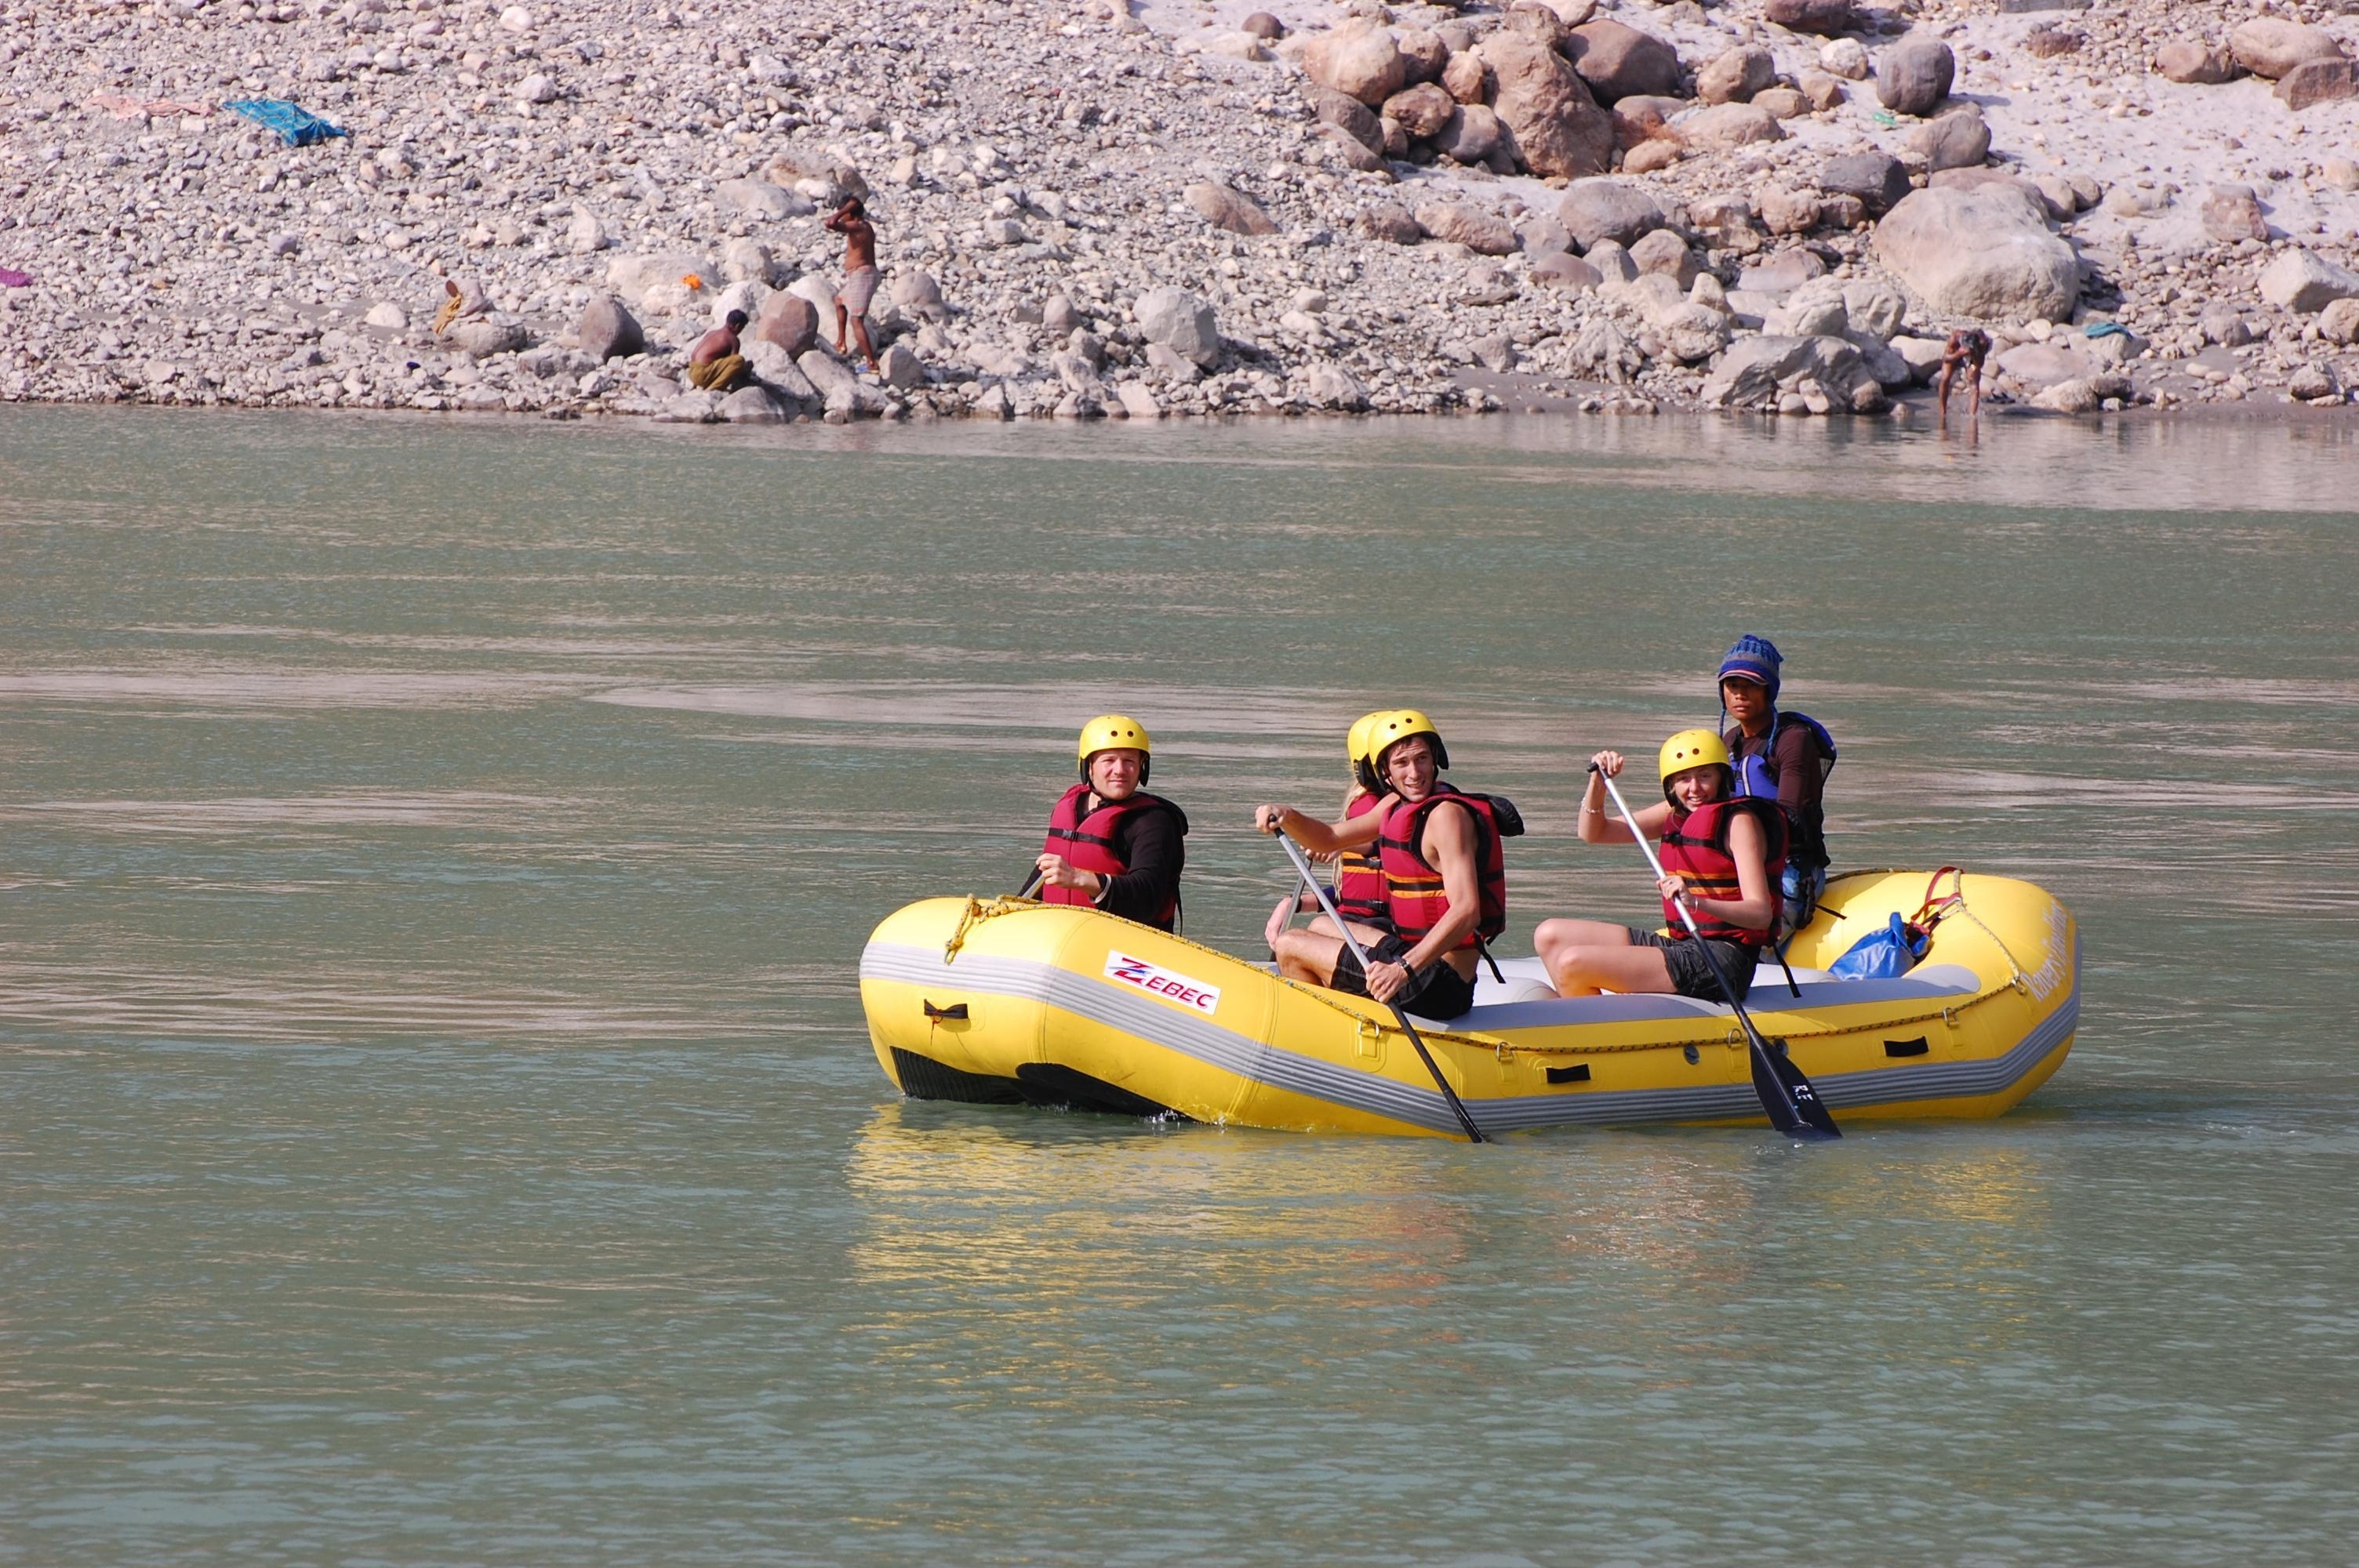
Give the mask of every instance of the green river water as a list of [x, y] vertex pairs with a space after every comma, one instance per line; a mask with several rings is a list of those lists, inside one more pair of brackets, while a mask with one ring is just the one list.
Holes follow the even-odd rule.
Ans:
[[[2353, 918], [2359, 877], [2359, 555], [2348, 428], [1987, 426], [1979, 448], [1876, 427], [1543, 420], [728, 432], [324, 416], [0, 409], [0, 1564], [2334, 1563], [2359, 1529]], [[1119, 707], [1155, 732], [1155, 784], [1190, 812], [1190, 934], [1249, 956], [1283, 864], [1246, 821], [1256, 800], [1339, 797], [1343, 726], [1366, 708], [1415, 702], [1449, 735], [1461, 783], [1513, 794], [1535, 829], [1512, 848], [1513, 952], [1549, 912], [1652, 918], [1644, 868], [1571, 836], [1581, 759], [1711, 719], [1717, 654], [1743, 630], [1786, 648], [1788, 697], [1840, 735], [1829, 824], [1839, 865], [1965, 866], [2038, 880], [2082, 923], [2084, 1022], [2060, 1075], [2001, 1121], [1875, 1128], [1809, 1148], [1750, 1129], [1538, 1133], [1496, 1145], [1301, 1136], [898, 1100], [868, 1049], [854, 975], [865, 933], [903, 901], [1015, 885], [1089, 713]]]

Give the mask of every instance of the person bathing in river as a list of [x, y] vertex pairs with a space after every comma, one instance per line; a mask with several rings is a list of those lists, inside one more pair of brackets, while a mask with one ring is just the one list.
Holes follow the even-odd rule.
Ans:
[[1944, 431], [1947, 427], [1947, 411], [1951, 383], [1962, 369], [1964, 373], [1969, 398], [1969, 428], [1977, 427], [1984, 363], [1993, 344], [1988, 334], [1977, 328], [1956, 329], [1948, 335], [1936, 381], [1938, 417]]
[[[1560, 918], [1543, 922], [1535, 932], [1535, 946], [1560, 994], [1671, 992], [1712, 1001], [1745, 1000], [1760, 950], [1767, 944], [1778, 914], [1777, 881], [1786, 856], [1785, 816], [1773, 801], [1734, 795], [1729, 749], [1712, 730], [1693, 730], [1674, 734], [1660, 749], [1659, 766], [1664, 801], [1636, 811], [1637, 829], [1660, 841], [1665, 875], [1658, 883], [1669, 935], [1599, 921]], [[1634, 842], [1629, 826], [1607, 816], [1603, 780], [1623, 773], [1622, 754], [1606, 750], [1595, 754], [1577, 820], [1578, 836], [1586, 843]], [[1723, 999], [1704, 951], [1679, 914], [1676, 902], [1683, 900], [1737, 995]]]
[[[1366, 928], [1383, 929], [1388, 926], [1383, 872], [1374, 844], [1344, 849], [1331, 856], [1313, 853], [1312, 860], [1333, 859], [1338, 866], [1331, 895], [1343, 918]], [[1370, 746], [1370, 731], [1393, 710], [1376, 710], [1354, 721], [1347, 733], [1347, 757], [1351, 769], [1351, 783], [1343, 798], [1342, 816], [1328, 825], [1338, 831], [1355, 819], [1381, 808], [1391, 797], [1376, 773]], [[1320, 910], [1315, 895], [1298, 888], [1295, 896], [1277, 904], [1265, 930], [1274, 953], [1278, 935], [1297, 912]], [[1332, 936], [1340, 935], [1322, 911], [1312, 918], [1309, 929]]]
[[1825, 889], [1830, 859], [1824, 836], [1823, 787], [1837, 760], [1836, 743], [1824, 726], [1806, 714], [1779, 710], [1782, 655], [1768, 639], [1747, 633], [1731, 646], [1720, 667], [1718, 685], [1724, 720], [1734, 720], [1723, 730], [1734, 771], [1734, 794], [1777, 800], [1786, 814], [1789, 849], [1780, 883], [1781, 918], [1777, 941], [1808, 925]]
[[722, 325], [701, 337], [691, 351], [687, 373], [691, 385], [702, 390], [721, 392], [731, 391], [751, 377], [751, 365], [741, 351], [740, 333], [749, 320], [745, 311], [734, 309], [728, 312]]
[[1077, 751], [1082, 781], [1066, 791], [1053, 807], [1047, 838], [1034, 866], [1043, 903], [1088, 906], [1168, 931], [1174, 929], [1180, 911], [1187, 819], [1177, 805], [1144, 791], [1150, 769], [1150, 740], [1143, 726], [1125, 715], [1109, 714], [1092, 719], [1081, 730]]
[[881, 277], [875, 260], [875, 235], [860, 198], [848, 196], [837, 210], [821, 222], [824, 228], [845, 236], [844, 281], [834, 296], [836, 313], [834, 348], [839, 356], [847, 353], [846, 331], [848, 323], [872, 373], [881, 370], [866, 319]]
[[1415, 709], [1381, 715], [1369, 734], [1382, 806], [1351, 818], [1340, 828], [1283, 805], [1265, 805], [1256, 811], [1256, 827], [1268, 834], [1286, 833], [1312, 851], [1339, 852], [1375, 844], [1383, 873], [1388, 928], [1350, 920], [1351, 932], [1370, 957], [1366, 971], [1341, 935], [1307, 928], [1277, 933], [1274, 944], [1280, 976], [1391, 1002], [1430, 1018], [1449, 1019], [1472, 1007], [1479, 941], [1496, 937], [1506, 927], [1506, 903], [1501, 827], [1491, 797], [1462, 793], [1438, 777], [1450, 765], [1446, 747], [1430, 719]]

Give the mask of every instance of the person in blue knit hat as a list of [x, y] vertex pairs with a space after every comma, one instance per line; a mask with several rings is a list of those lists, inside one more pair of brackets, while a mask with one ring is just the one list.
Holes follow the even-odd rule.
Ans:
[[1736, 795], [1777, 799], [1788, 820], [1791, 845], [1783, 875], [1781, 936], [1808, 925], [1823, 891], [1830, 860], [1824, 838], [1823, 787], [1837, 760], [1836, 743], [1822, 724], [1804, 714], [1779, 710], [1782, 655], [1770, 640], [1749, 633], [1737, 640], [1722, 661], [1718, 680], [1726, 743], [1734, 762]]

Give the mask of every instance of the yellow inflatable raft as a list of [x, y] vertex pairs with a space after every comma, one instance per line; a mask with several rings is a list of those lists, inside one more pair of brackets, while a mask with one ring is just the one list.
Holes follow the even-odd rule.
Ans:
[[[1277, 979], [1267, 968], [1093, 910], [1012, 900], [935, 898], [905, 906], [876, 927], [861, 959], [862, 997], [879, 1065], [905, 1094], [920, 1098], [1051, 1106], [1285, 1130], [1457, 1135], [1448, 1106], [1386, 1011], [1364, 999]], [[1760, 1030], [1785, 1047], [1840, 1119], [1990, 1118], [2006, 1112], [2056, 1071], [2072, 1043], [2079, 1011], [2077, 930], [2069, 911], [2041, 889], [2021, 881], [1966, 874], [1921, 963], [1897, 980], [1839, 980], [1819, 968], [1896, 913], [1913, 914], [1927, 892], [1926, 871], [1857, 871], [1832, 880], [1819, 916], [1790, 946], [1799, 997], [1773, 966], [1760, 969], [1747, 1003]], [[1556, 999], [1533, 958], [1504, 960], [1505, 981], [1483, 975], [1472, 1011], [1419, 1030], [1453, 1088], [1486, 1134], [1577, 1123], [1730, 1122], [1761, 1120], [1744, 1037], [1729, 1008], [1669, 995]]]

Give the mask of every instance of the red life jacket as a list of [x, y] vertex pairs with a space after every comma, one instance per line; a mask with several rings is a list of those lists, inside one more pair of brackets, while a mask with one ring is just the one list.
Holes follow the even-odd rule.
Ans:
[[[1083, 816], [1083, 807], [1092, 791], [1085, 782], [1070, 788], [1054, 806], [1042, 852], [1060, 855], [1075, 868], [1104, 876], [1123, 875], [1131, 869], [1115, 852], [1115, 837], [1119, 822], [1131, 813], [1143, 810], [1178, 811], [1169, 802], [1141, 791], [1119, 802], [1106, 802]], [[1049, 887], [1040, 890], [1043, 903], [1087, 906], [1094, 903], [1089, 892], [1074, 888]], [[1178, 914], [1176, 889], [1149, 923], [1170, 930]]]
[[[1766, 881], [1774, 900], [1787, 858], [1786, 817], [1774, 799], [1734, 797], [1712, 802], [1694, 811], [1670, 817], [1661, 837], [1661, 860], [1666, 871], [1679, 878], [1686, 889], [1698, 928], [1703, 936], [1757, 949], [1770, 942], [1771, 929], [1741, 927], [1692, 903], [1696, 900], [1734, 901], [1742, 897], [1738, 866], [1728, 848], [1729, 825], [1738, 814], [1750, 814], [1761, 826], [1767, 847]], [[1671, 900], [1664, 900], [1665, 917], [1673, 934], [1683, 934], [1687, 927]]]
[[1433, 793], [1418, 802], [1398, 804], [1386, 817], [1377, 840], [1378, 855], [1386, 883], [1386, 901], [1392, 925], [1404, 941], [1415, 944], [1446, 919], [1451, 908], [1441, 874], [1421, 854], [1421, 836], [1430, 812], [1446, 803], [1464, 807], [1474, 820], [1480, 907], [1476, 926], [1457, 946], [1469, 949], [1499, 936], [1506, 929], [1506, 895], [1502, 834], [1490, 799], [1438, 782]]
[[[1386, 880], [1375, 847], [1343, 849], [1339, 857], [1333, 896], [1338, 911], [1348, 920], [1379, 924], [1387, 918]], [[1354, 819], [1377, 809], [1383, 796], [1365, 793], [1356, 795], [1345, 808], [1346, 820]]]

